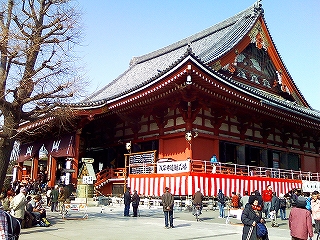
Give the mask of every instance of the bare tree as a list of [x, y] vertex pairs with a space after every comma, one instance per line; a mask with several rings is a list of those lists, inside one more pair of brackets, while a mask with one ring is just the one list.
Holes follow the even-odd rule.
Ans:
[[19, 125], [23, 122], [32, 122], [44, 116], [59, 117], [71, 116], [69, 107], [65, 112], [63, 105], [69, 101], [74, 100], [84, 83], [77, 75], [78, 71], [75, 68], [75, 56], [73, 56], [73, 48], [80, 38], [79, 15], [70, 1], [66, 0], [6, 0], [0, 0], [0, 85], [0, 189], [2, 188], [14, 143], [19, 137]]

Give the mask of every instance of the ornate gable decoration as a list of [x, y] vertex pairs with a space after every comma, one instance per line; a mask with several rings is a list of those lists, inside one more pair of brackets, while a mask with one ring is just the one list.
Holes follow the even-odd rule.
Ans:
[[269, 46], [266, 35], [263, 30], [260, 21], [257, 21], [257, 22], [250, 32], [249, 34], [250, 40], [251, 38], [251, 43], [255, 43], [257, 48], [260, 49], [265, 48], [263, 49], [267, 50]]

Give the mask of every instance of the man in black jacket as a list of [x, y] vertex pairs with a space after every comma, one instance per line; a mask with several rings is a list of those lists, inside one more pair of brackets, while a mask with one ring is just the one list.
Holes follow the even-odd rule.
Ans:
[[125, 204], [124, 211], [124, 216], [130, 216], [129, 213], [131, 200], [130, 187], [127, 187], [126, 192], [124, 194], [124, 206]]

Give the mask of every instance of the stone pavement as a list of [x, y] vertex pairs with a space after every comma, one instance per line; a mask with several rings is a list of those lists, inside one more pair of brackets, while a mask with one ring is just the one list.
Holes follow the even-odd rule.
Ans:
[[[191, 212], [176, 208], [174, 212], [174, 222], [175, 228], [171, 229], [165, 229], [162, 208], [158, 206], [152, 206], [149, 210], [148, 206], [140, 206], [139, 212], [140, 216], [136, 218], [123, 216], [123, 205], [112, 205], [114, 206], [96, 207], [88, 207], [88, 219], [82, 219], [83, 213], [73, 213], [66, 219], [62, 219], [58, 213], [52, 213], [48, 210], [48, 220], [53, 224], [49, 227], [35, 227], [27, 229], [22, 229], [20, 240], [26, 240], [43, 239], [47, 240], [68, 239], [75, 239], [79, 240], [86, 239], [91, 239], [98, 240], [102, 239], [119, 240], [126, 239], [153, 240], [162, 239], [187, 240], [212, 239], [216, 240], [241, 239], [242, 233], [242, 225], [240, 221], [235, 218], [230, 218], [230, 224], [226, 224], [226, 219], [222, 219], [218, 218], [218, 210], [204, 210], [200, 217], [201, 221], [197, 222]], [[279, 228], [272, 228], [270, 222], [267, 222], [270, 240], [286, 240], [291, 239], [288, 227], [288, 221], [279, 220]]]

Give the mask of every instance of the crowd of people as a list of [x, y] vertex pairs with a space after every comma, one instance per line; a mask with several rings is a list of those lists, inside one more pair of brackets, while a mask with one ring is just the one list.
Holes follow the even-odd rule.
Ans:
[[0, 195], [0, 239], [8, 239], [7, 219], [1, 219], [2, 213], [7, 213], [19, 222], [21, 228], [27, 228], [35, 226], [49, 226], [50, 222], [47, 220], [47, 216], [45, 204], [53, 212], [58, 212], [62, 213], [64, 206], [71, 194], [71, 190], [70, 186], [58, 185], [51, 189], [50, 187], [45, 187], [46, 191], [45, 193], [40, 189], [36, 187], [33, 183], [24, 183], [14, 182], [10, 188], [2, 191]]
[[[219, 188], [218, 195], [214, 197], [219, 209], [219, 218], [226, 218], [225, 209], [242, 209], [241, 219], [243, 226], [242, 240], [269, 240], [267, 232], [262, 229], [267, 219], [272, 221], [272, 227], [277, 227], [277, 219], [288, 220], [291, 235], [293, 240], [313, 238], [314, 233], [320, 233], [320, 193], [316, 191], [309, 193], [303, 193], [295, 190], [288, 194], [280, 194], [278, 197], [270, 185], [260, 193], [258, 190], [251, 193], [245, 192], [243, 196], [238, 193], [234, 192], [228, 198]], [[47, 188], [46, 194], [42, 197], [43, 194], [36, 192], [26, 184], [19, 184], [1, 193], [0, 198], [0, 234], [3, 234], [7, 229], [1, 228], [6, 220], [2, 218], [2, 212], [7, 212], [20, 222], [22, 227], [43, 226], [47, 226], [50, 224], [46, 218], [46, 209], [44, 203], [53, 212], [58, 212], [62, 213], [64, 205], [70, 196], [70, 190], [67, 186], [57, 185], [53, 188]], [[174, 228], [173, 220], [174, 204], [174, 197], [167, 186], [161, 200], [163, 209], [165, 228]], [[133, 213], [133, 217], [138, 217], [140, 197], [135, 189], [132, 195], [129, 187], [127, 187], [124, 197], [124, 216], [130, 216], [130, 207], [132, 204]], [[202, 209], [205, 197], [198, 188], [192, 198], [194, 206], [198, 206]], [[288, 218], [286, 215], [286, 208], [290, 208], [290, 212]], [[314, 221], [314, 230], [313, 228], [312, 221]]]
[[[218, 195], [213, 198], [216, 200], [219, 211], [219, 218], [226, 218], [226, 208], [237, 209], [242, 209], [241, 220], [243, 224], [243, 229], [242, 240], [268, 240], [269, 238], [267, 229], [265, 224], [267, 220], [271, 221], [271, 227], [278, 227], [277, 219], [288, 220], [288, 225], [290, 229], [290, 233], [293, 240], [306, 240], [313, 237], [314, 233], [320, 233], [320, 194], [316, 191], [312, 193], [303, 193], [296, 190], [286, 194], [279, 194], [279, 197], [273, 190], [270, 185], [261, 192], [257, 190], [249, 194], [246, 190], [242, 196], [238, 193], [233, 192], [231, 197], [227, 197], [219, 188]], [[174, 228], [173, 222], [174, 196], [170, 193], [170, 189], [166, 187], [161, 199], [164, 215], [165, 229]], [[129, 216], [130, 204], [132, 204], [134, 217], [136, 217], [140, 199], [136, 189], [131, 197], [129, 186], [124, 196], [124, 201], [125, 207], [124, 212], [124, 216]], [[198, 188], [192, 198], [194, 206], [199, 206], [203, 207], [204, 196]], [[286, 216], [286, 209], [290, 209], [289, 217]], [[313, 230], [312, 219], [315, 222]]]

